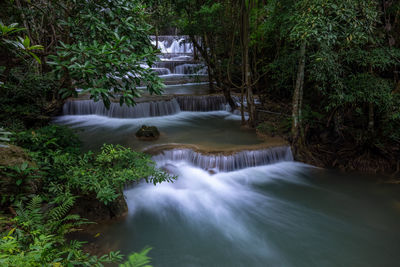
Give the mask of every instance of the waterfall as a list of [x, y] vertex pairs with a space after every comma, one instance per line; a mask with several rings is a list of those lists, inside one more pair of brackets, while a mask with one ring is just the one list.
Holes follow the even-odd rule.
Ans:
[[180, 112], [180, 108], [178, 103], [175, 98], [171, 100], [137, 103], [134, 107], [129, 107], [125, 105], [120, 106], [120, 103], [111, 103], [110, 108], [107, 110], [102, 101], [96, 102], [92, 100], [87, 100], [69, 101], [64, 104], [63, 109], [63, 115], [98, 115], [116, 118], [133, 118], [148, 117], [161, 116], [172, 115]]
[[121, 106], [119, 103], [111, 103], [110, 108], [107, 110], [102, 101], [96, 102], [92, 100], [72, 100], [65, 103], [63, 107], [63, 115], [98, 115], [116, 118], [131, 118], [150, 117], [172, 115], [180, 112], [181, 111], [198, 111], [205, 112], [210, 111], [227, 110], [227, 104], [224, 96], [220, 95], [205, 96], [177, 96], [169, 100], [137, 103], [135, 106], [131, 107], [125, 105]]
[[[169, 36], [165, 35], [163, 36], [158, 36], [158, 44], [157, 48], [160, 49], [161, 53], [159, 56], [159, 61], [154, 63], [154, 64], [151, 68], [155, 71], [160, 75], [165, 76], [177, 74], [184, 75], [207, 75], [207, 70], [203, 63], [198, 63], [194, 58], [194, 50], [193, 45], [188, 36]], [[155, 47], [156, 44], [156, 36], [150, 36], [151, 42]], [[168, 69], [170, 73], [160, 72], [159, 69]]]
[[224, 96], [220, 95], [212, 95], [210, 96], [177, 96], [176, 98], [182, 111], [209, 111], [226, 110], [226, 101]]
[[204, 73], [204, 69], [207, 68], [202, 64], [193, 64], [185, 63], [187, 64], [182, 64], [175, 67], [174, 72], [174, 73], [179, 74], [199, 74]]
[[161, 68], [163, 67], [157, 68], [156, 68], [152, 67], [154, 68], [150, 68], [159, 75], [167, 75], [171, 74], [171, 73], [170, 69], [166, 68]]
[[211, 170], [227, 172], [246, 168], [271, 164], [284, 161], [293, 161], [293, 156], [289, 146], [284, 146], [280, 147], [276, 147], [260, 150], [252, 150], [242, 151], [229, 155], [215, 154], [217, 155], [205, 155], [190, 149], [176, 149], [164, 151], [160, 155], [153, 156], [153, 160], [160, 164], [172, 161], [186, 161], [196, 166], [206, 170]]
[[[193, 45], [190, 41], [188, 36], [171, 36], [166, 35], [162, 36], [158, 36], [158, 47], [156, 48], [160, 49], [163, 54], [167, 54], [165, 53], [172, 54], [193, 54]], [[150, 36], [151, 41], [153, 45], [156, 45], [156, 37], [154, 36]]]
[[170, 74], [175, 74], [175, 71], [176, 67], [186, 63], [183, 61], [158, 61], [160, 62], [155, 62], [152, 68], [152, 69], [163, 68], [168, 69], [170, 72]]

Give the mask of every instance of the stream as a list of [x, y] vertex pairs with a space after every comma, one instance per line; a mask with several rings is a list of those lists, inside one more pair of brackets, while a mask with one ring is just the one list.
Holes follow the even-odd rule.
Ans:
[[[101, 236], [95, 241], [103, 246], [128, 254], [148, 246], [153, 248], [149, 255], [154, 266], [305, 266], [355, 266], [400, 266], [400, 190], [396, 186], [377, 183], [377, 178], [322, 169], [293, 161], [290, 149], [284, 141], [258, 139], [254, 130], [240, 128], [240, 116], [231, 112], [221, 96], [207, 95], [208, 84], [203, 81], [187, 81], [169, 85], [165, 89], [165, 99], [140, 103], [135, 108], [121, 107], [116, 104], [106, 111], [101, 103], [95, 103], [88, 100], [75, 100], [67, 102], [64, 107], [64, 115], [54, 119], [55, 123], [69, 126], [75, 130], [83, 142], [85, 150], [98, 150], [103, 143], [119, 144], [139, 150], [161, 145], [174, 144], [175, 148], [162, 151], [153, 157], [158, 166], [178, 176], [175, 182], [156, 185], [141, 183], [124, 191], [129, 210], [127, 218], [101, 230]], [[168, 79], [177, 75], [188, 77], [195, 75], [205, 76], [206, 71], [201, 63], [194, 61], [192, 48], [189, 44], [181, 45], [184, 36], [160, 36], [159, 45], [163, 52], [158, 63], [152, 67], [159, 75]], [[162, 134], [157, 141], [139, 141], [134, 134], [143, 125], [156, 125]], [[197, 149], [185, 147], [181, 145], [191, 145]]]

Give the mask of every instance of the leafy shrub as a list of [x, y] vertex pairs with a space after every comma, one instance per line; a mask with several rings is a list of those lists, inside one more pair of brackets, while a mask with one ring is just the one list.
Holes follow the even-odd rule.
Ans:
[[63, 126], [54, 125], [51, 125], [35, 130], [29, 130], [17, 133], [13, 138], [14, 143], [17, 145], [30, 150], [32, 152], [37, 152], [42, 155], [46, 155], [52, 152], [61, 150], [65, 153], [71, 153], [75, 154], [79, 153], [80, 149], [80, 142], [78, 138], [71, 129]]
[[0, 166], [0, 179], [0, 184], [1, 188], [0, 190], [1, 194], [0, 205], [8, 202], [12, 203], [26, 198], [26, 194], [32, 193], [34, 189], [35, 185], [35, 181], [40, 177], [39, 171], [36, 167], [28, 165], [28, 162], [24, 162], [20, 165], [12, 166]]
[[121, 146], [104, 145], [99, 154], [94, 154], [92, 151], [79, 156], [80, 148], [80, 142], [76, 135], [68, 128], [55, 125], [50, 125], [41, 129], [21, 132], [16, 134], [13, 139], [16, 144], [30, 150], [32, 156], [37, 162], [45, 177], [45, 188], [49, 191], [51, 187], [58, 184], [64, 187], [64, 190], [69, 190], [81, 194], [90, 195], [95, 194], [97, 199], [107, 205], [114, 200], [120, 195], [125, 184], [131, 182], [138, 181], [144, 179], [155, 184], [165, 181], [170, 181], [174, 178], [154, 167], [155, 163], [146, 155]]
[[[95, 196], [98, 200], [107, 205], [121, 195], [123, 187], [127, 183], [144, 179], [155, 184], [165, 181], [170, 181], [174, 178], [156, 168], [154, 163], [149, 156], [121, 146], [104, 145], [98, 154], [91, 152], [80, 154], [80, 142], [70, 129], [60, 126], [52, 125], [40, 129], [21, 132], [16, 134], [12, 138], [14, 143], [29, 150], [33, 160], [37, 162], [37, 168], [24, 164], [20, 166], [8, 167], [1, 170], [8, 180], [13, 180], [17, 186], [22, 186], [39, 172], [43, 181], [39, 196], [34, 197], [28, 202], [29, 194], [21, 197], [14, 193], [14, 201], [19, 200], [16, 210], [16, 215], [14, 219], [4, 221], [0, 220], [0, 229], [8, 229], [0, 235], [0, 266], [43, 266], [47, 265], [60, 266], [100, 266], [104, 263], [119, 262], [124, 257], [118, 252], [112, 252], [101, 257], [97, 257], [83, 252], [82, 248], [83, 242], [74, 241], [66, 242], [65, 235], [77, 229], [81, 225], [88, 222], [78, 216], [69, 214], [70, 209], [74, 207], [76, 198], [83, 195]], [[132, 254], [124, 266], [132, 266], [139, 267], [148, 266], [149, 260], [147, 254], [150, 249], [146, 249], [141, 252]]]
[[282, 136], [290, 132], [291, 122], [291, 117], [279, 118], [279, 120], [273, 120], [261, 122], [256, 128], [259, 133], [261, 134], [272, 135], [272, 136], [276, 135], [280, 135]]
[[132, 254], [128, 257], [128, 261], [127, 261], [124, 263], [119, 265], [119, 267], [152, 267], [151, 265], [147, 265], [150, 263], [151, 258], [147, 256], [148, 252], [152, 249], [150, 248], [146, 248], [141, 251], [142, 252]]
[[55, 74], [60, 81], [65, 77], [70, 77], [74, 82], [60, 89], [61, 96], [65, 98], [76, 94], [75, 87], [81, 88], [96, 101], [102, 100], [106, 107], [110, 106], [110, 99], [115, 97], [115, 93], [119, 94], [120, 104], [135, 105], [135, 98], [140, 96], [140, 91], [136, 88], [141, 85], [145, 85], [150, 93], [160, 94], [162, 87], [161, 79], [150, 69], [142, 67], [142, 62], [151, 66], [157, 58], [153, 47], [148, 37], [150, 25], [146, 25], [144, 7], [139, 1], [125, 0], [100, 0], [95, 2], [87, 1], [75, 1], [68, 13], [74, 15], [61, 23], [70, 30], [70, 41], [60, 40], [55, 55], [50, 55], [48, 63], [54, 67]]
[[67, 184], [73, 189], [78, 189], [81, 193], [88, 194], [96, 193], [97, 199], [105, 204], [109, 203], [116, 199], [122, 192], [123, 187], [126, 183], [136, 181], [143, 179], [154, 184], [160, 183], [164, 181], [170, 181], [174, 178], [156, 168], [154, 163], [149, 156], [118, 145], [104, 145], [100, 153], [96, 155], [90, 152], [83, 155], [75, 162], [69, 166], [67, 171], [63, 177]]
[[16, 212], [17, 216], [9, 222], [7, 226], [9, 230], [0, 235], [0, 266], [7, 266], [103, 266], [103, 263], [120, 262], [123, 256], [118, 252], [111, 252], [107, 255], [99, 257], [91, 255], [82, 251], [83, 242], [75, 241], [66, 242], [65, 234], [76, 231], [79, 226], [87, 222], [76, 215], [67, 215], [74, 202], [74, 198], [70, 196], [61, 203], [56, 200], [49, 204], [53, 207], [48, 210], [44, 210], [42, 206], [42, 199], [38, 196], [34, 196], [25, 207], [21, 202], [17, 207]]
[[43, 124], [48, 123], [48, 115], [54, 95], [54, 89], [56, 86], [54, 79], [49, 75], [37, 75], [35, 72], [31, 71], [29, 66], [24, 66], [15, 68], [11, 71], [8, 80], [4, 86], [0, 87], [1, 98], [0, 99], [0, 121], [2, 121], [4, 126], [15, 131], [19, 130], [20, 131], [36, 125], [42, 126]]

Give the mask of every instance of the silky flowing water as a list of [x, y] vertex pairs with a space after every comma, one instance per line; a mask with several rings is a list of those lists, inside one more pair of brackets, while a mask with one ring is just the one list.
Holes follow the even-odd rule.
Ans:
[[[130, 212], [124, 220], [103, 231], [98, 241], [102, 246], [118, 249], [127, 254], [147, 246], [154, 247], [150, 255], [155, 266], [398, 266], [400, 243], [400, 195], [397, 187], [377, 183], [364, 177], [329, 171], [291, 161], [287, 161], [226, 172], [211, 173], [203, 168], [195, 166], [190, 160], [159, 157], [156, 163], [161, 167], [166, 167], [179, 177], [174, 183], [166, 183], [155, 186], [144, 182], [124, 192]], [[118, 119], [92, 115], [59, 117], [56, 122], [66, 124], [77, 130], [87, 149], [98, 149], [103, 142], [126, 145], [139, 150], [155, 143], [138, 141], [133, 134], [143, 124], [156, 125], [163, 134], [156, 144], [175, 143], [198, 144], [223, 148], [260, 143], [253, 131], [241, 130], [239, 118], [225, 111], [207, 112], [183, 112], [168, 116], [131, 119]]]
[[[241, 129], [239, 116], [231, 114], [218, 99], [212, 97], [203, 99], [189, 97], [170, 99], [163, 102], [139, 105], [135, 111], [114, 105], [112, 111], [104, 111], [101, 106], [85, 102], [66, 104], [65, 115], [55, 119], [56, 123], [63, 124], [75, 129], [83, 142], [84, 149], [98, 150], [103, 143], [119, 144], [140, 150], [156, 145], [170, 144], [193, 145], [212, 150], [237, 150], [228, 155], [222, 154], [211, 155], [185, 148], [181, 148], [165, 151], [153, 158], [159, 167], [169, 171], [178, 177], [174, 183], [163, 183], [156, 186], [142, 182], [123, 191], [130, 211], [126, 218], [105, 228], [99, 227], [100, 236], [94, 239], [98, 245], [128, 254], [148, 246], [153, 248], [149, 255], [154, 266], [188, 267], [193, 266], [305, 266], [394, 267], [400, 264], [400, 192], [399, 187], [376, 182], [382, 177], [369, 177], [332, 171], [294, 162], [289, 147], [280, 147], [272, 149], [247, 150], [246, 147], [265, 146], [265, 141], [258, 139], [254, 130]], [[177, 38], [162, 37], [159, 41], [166, 54], [161, 63], [155, 67], [160, 74], [174, 75], [174, 71], [185, 72], [184, 60], [192, 60], [186, 53], [192, 49], [189, 45], [179, 49]], [[157, 141], [148, 142], [136, 140], [135, 133], [143, 125], [156, 125], [162, 134]], [[169, 85], [170, 94], [188, 93], [197, 94], [206, 92], [207, 84], [197, 85]]]
[[174, 183], [155, 186], [147, 184], [142, 184], [125, 192], [129, 207], [129, 215], [124, 221], [114, 226], [101, 240], [102, 244], [120, 249], [124, 252], [137, 251], [147, 245], [153, 247], [152, 254], [154, 266], [361, 266], [399, 266], [399, 224], [400, 214], [398, 198], [398, 191], [390, 187], [366, 181], [361, 178], [314, 168], [300, 163], [287, 162], [212, 175], [181, 160], [174, 163], [179, 174], [178, 180]]
[[[226, 111], [214, 111], [212, 112], [180, 112], [174, 115], [131, 119], [110, 118], [105, 116], [91, 115], [62, 116], [56, 119], [56, 123], [67, 125], [75, 129], [83, 142], [84, 149], [98, 150], [103, 143], [116, 144], [120, 144], [138, 150], [140, 150], [151, 145], [175, 143], [182, 144], [195, 144], [215, 148], [229, 148], [238, 145], [255, 145], [263, 142], [256, 137], [254, 131], [244, 130], [240, 130], [240, 117], [232, 114]], [[149, 142], [140, 141], [136, 138], [135, 133], [142, 125], [152, 125], [157, 127], [161, 133], [160, 137], [157, 141]]]

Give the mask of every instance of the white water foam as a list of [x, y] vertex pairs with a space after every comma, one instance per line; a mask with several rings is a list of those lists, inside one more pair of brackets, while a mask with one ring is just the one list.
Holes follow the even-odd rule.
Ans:
[[[187, 222], [197, 229], [206, 229], [213, 228], [242, 248], [269, 259], [281, 263], [285, 260], [262, 233], [251, 227], [250, 221], [254, 221], [254, 217], [263, 222], [270, 221], [278, 215], [285, 216], [279, 211], [286, 206], [292, 206], [291, 204], [258, 192], [253, 186], [271, 184], [278, 180], [284, 180], [291, 183], [308, 184], [296, 175], [305, 165], [298, 163], [279, 163], [266, 166], [250, 168], [227, 173], [219, 173], [212, 175], [201, 169], [192, 166], [184, 161], [177, 161], [172, 164], [179, 177], [174, 183], [165, 183], [155, 186], [150, 184], [142, 183], [125, 192], [130, 214], [132, 216], [143, 211], [152, 214], [162, 220], [167, 220], [171, 216], [171, 211], [175, 212]], [[274, 213], [273, 217], [268, 213]]]

